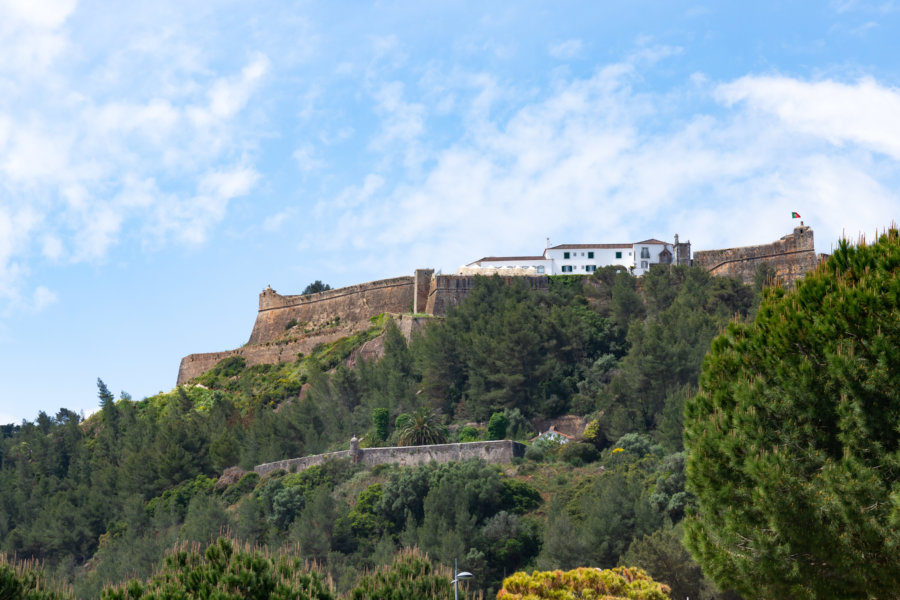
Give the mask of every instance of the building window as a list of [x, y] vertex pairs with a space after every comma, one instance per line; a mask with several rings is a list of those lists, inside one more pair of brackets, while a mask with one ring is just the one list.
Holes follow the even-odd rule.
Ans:
[[647, 269], [648, 267], [648, 261], [641, 261], [641, 269]]
[[590, 251], [587, 254], [587, 258], [592, 259], [594, 258], [594, 252]]
[[562, 272], [565, 273], [570, 273], [573, 271], [573, 267], [570, 265], [566, 265], [562, 266]]
[[597, 267], [595, 266], [597, 265], [585, 265], [585, 270], [588, 272], [595, 272]]
[[544, 266], [537, 266], [537, 272], [538, 274], [542, 274], [546, 271], [545, 270]]
[[570, 257], [570, 252], [564, 252], [564, 254], [563, 258], [565, 259], [569, 259]]
[[641, 258], [650, 258], [649, 248], [645, 247], [641, 247]]
[[615, 258], [617, 259], [621, 259], [622, 257], [622, 253], [621, 251], [617, 251], [615, 254]]

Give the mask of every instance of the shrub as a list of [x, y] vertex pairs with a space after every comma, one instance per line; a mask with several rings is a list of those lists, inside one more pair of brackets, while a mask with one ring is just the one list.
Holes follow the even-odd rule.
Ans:
[[509, 419], [503, 412], [496, 412], [492, 414], [487, 427], [488, 438], [491, 440], [500, 440], [505, 439], [509, 423]]
[[389, 412], [387, 408], [380, 408], [382, 407], [373, 409], [372, 418], [376, 436], [382, 441], [387, 440], [388, 436], [389, 416]]
[[457, 438], [460, 443], [477, 441], [481, 438], [480, 431], [476, 427], [470, 426], [464, 426], [458, 430], [457, 434]]
[[525, 453], [525, 458], [532, 461], [537, 462], [541, 462], [545, 459], [545, 454], [543, 448], [537, 445], [531, 445], [526, 448]]
[[575, 600], [579, 598], [601, 598], [605, 600], [669, 600], [669, 587], [653, 580], [642, 570], [637, 568], [619, 567], [605, 570], [583, 567], [568, 571], [535, 571], [530, 575], [523, 572], [518, 572], [503, 580], [503, 587], [498, 593], [497, 600]]
[[585, 464], [593, 462], [597, 459], [599, 454], [597, 449], [591, 444], [584, 442], [574, 442], [563, 445], [560, 449], [557, 457], [563, 461], [572, 464], [580, 463]]

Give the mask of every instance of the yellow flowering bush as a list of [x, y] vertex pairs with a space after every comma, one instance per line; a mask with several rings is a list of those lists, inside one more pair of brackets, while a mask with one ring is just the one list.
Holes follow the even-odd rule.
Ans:
[[569, 571], [535, 571], [530, 575], [523, 572], [518, 572], [504, 579], [502, 588], [497, 595], [497, 600], [669, 600], [669, 586], [653, 581], [642, 569], [630, 567], [619, 567], [604, 570], [593, 568], [582, 567]]

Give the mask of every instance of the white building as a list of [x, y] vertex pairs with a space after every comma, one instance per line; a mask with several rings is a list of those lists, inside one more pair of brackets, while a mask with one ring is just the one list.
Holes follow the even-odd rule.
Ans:
[[563, 244], [546, 248], [542, 256], [485, 257], [468, 264], [459, 270], [459, 274], [485, 274], [532, 275], [589, 274], [602, 267], [616, 265], [620, 266], [639, 276], [647, 272], [652, 264], [690, 264], [690, 242], [679, 243], [677, 233], [673, 243], [650, 239], [635, 243], [609, 244]]

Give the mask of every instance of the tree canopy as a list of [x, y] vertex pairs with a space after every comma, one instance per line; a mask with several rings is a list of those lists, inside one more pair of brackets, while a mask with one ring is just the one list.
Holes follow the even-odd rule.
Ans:
[[841, 242], [832, 257], [789, 292], [777, 287], [767, 290], [753, 323], [733, 323], [714, 341], [703, 367], [700, 393], [687, 402], [685, 416], [688, 487], [698, 498], [698, 512], [686, 525], [687, 545], [707, 572], [722, 586], [732, 587], [747, 598], [895, 598], [900, 577], [900, 349], [900, 233], [892, 228], [871, 245]]

